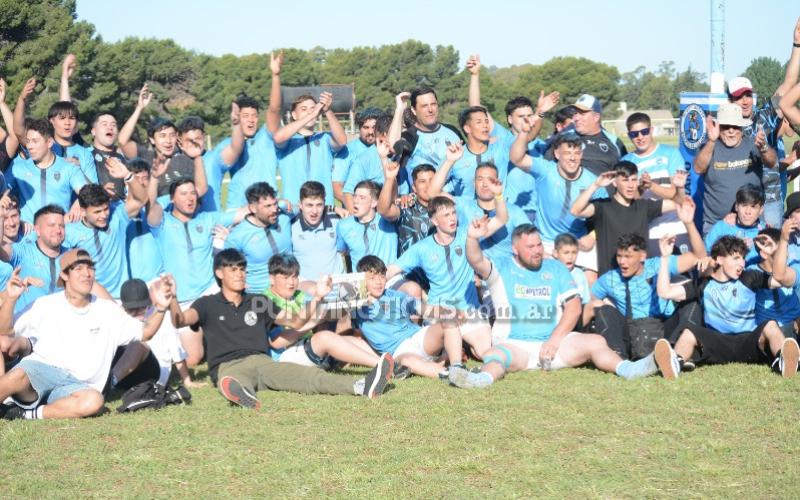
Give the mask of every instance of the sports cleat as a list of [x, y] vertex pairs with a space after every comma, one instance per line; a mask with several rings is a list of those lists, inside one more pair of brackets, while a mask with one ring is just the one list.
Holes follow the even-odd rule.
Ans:
[[486, 388], [492, 384], [492, 378], [487, 374], [483, 372], [474, 373], [460, 366], [451, 366], [449, 376], [449, 381], [451, 385], [461, 388], [469, 389], [478, 388]]
[[798, 367], [798, 361], [800, 361], [800, 347], [794, 338], [785, 338], [779, 356], [779, 364], [782, 377], [787, 378], [792, 378], [797, 373]]
[[672, 380], [677, 379], [681, 371], [679, 359], [677, 355], [672, 348], [667, 340], [662, 338], [656, 342], [654, 352], [655, 361], [663, 377], [668, 380]]
[[252, 394], [235, 378], [231, 376], [226, 376], [219, 380], [218, 386], [222, 395], [231, 402], [237, 405], [245, 408], [258, 410], [261, 406], [261, 402]]
[[409, 378], [412, 374], [411, 370], [407, 366], [397, 363], [394, 368], [393, 373], [393, 378], [396, 380], [403, 380]]
[[369, 372], [365, 378], [365, 383], [363, 395], [371, 399], [375, 399], [383, 394], [389, 381], [392, 377], [394, 370], [394, 358], [388, 353], [382, 354], [378, 363], [375, 368]]

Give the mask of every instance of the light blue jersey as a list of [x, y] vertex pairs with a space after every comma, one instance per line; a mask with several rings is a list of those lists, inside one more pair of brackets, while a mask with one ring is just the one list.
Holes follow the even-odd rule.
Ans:
[[396, 227], [394, 223], [383, 218], [380, 214], [376, 213], [374, 218], [369, 223], [362, 223], [353, 216], [347, 217], [339, 222], [337, 228], [337, 249], [342, 252], [348, 251], [354, 268], [365, 255], [374, 255], [380, 258], [387, 266], [394, 263], [397, 259], [398, 240]]
[[369, 344], [379, 353], [394, 353], [401, 343], [419, 331], [420, 327], [410, 319], [414, 315], [418, 314], [418, 301], [404, 292], [387, 289], [378, 300], [365, 304], [353, 311], [353, 325], [360, 330]]
[[77, 193], [87, 182], [82, 169], [57, 156], [52, 165], [44, 169], [37, 167], [33, 160], [18, 157], [12, 163], [6, 178], [8, 185], [20, 201], [20, 218], [26, 222], [33, 223], [34, 213], [44, 206], [51, 204], [58, 205], [68, 212], [71, 205], [73, 193]]
[[234, 248], [243, 253], [247, 261], [247, 274], [246, 281], [248, 293], [260, 294], [269, 288], [270, 283], [268, 265], [269, 259], [274, 255], [282, 253], [292, 254], [292, 241], [290, 217], [284, 213], [280, 213], [276, 224], [266, 227], [257, 226], [253, 223], [250, 216], [233, 228], [225, 241], [225, 248]]
[[396, 264], [404, 273], [408, 273], [416, 268], [420, 268], [426, 276], [430, 284], [430, 290], [428, 294], [428, 303], [446, 305], [463, 310], [480, 308], [480, 304], [474, 281], [474, 272], [466, 258], [466, 230], [459, 226], [454, 240], [448, 245], [439, 245], [435, 234], [427, 237], [408, 248], [398, 260]]
[[503, 257], [492, 260], [492, 270], [486, 280], [489, 285], [496, 317], [492, 332], [493, 337], [538, 342], [543, 342], [549, 339], [562, 316], [564, 304], [569, 300], [580, 295], [577, 287], [568, 269], [558, 261], [551, 259], [544, 259], [539, 270], [524, 269], [513, 257]]
[[417, 141], [416, 145], [406, 165], [406, 171], [408, 182], [411, 182], [411, 174], [415, 166], [422, 164], [428, 164], [432, 166], [437, 170], [446, 159], [446, 154], [447, 146], [461, 141], [461, 137], [452, 129], [439, 123], [434, 131], [424, 131], [414, 128], [411, 132], [416, 133]]
[[298, 133], [281, 145], [276, 145], [276, 149], [282, 181], [282, 197], [287, 199], [294, 205], [298, 204], [300, 188], [306, 181], [313, 180], [320, 182], [326, 189], [325, 205], [333, 205], [334, 201], [332, 189], [332, 178], [333, 156], [335, 152], [332, 146], [332, 135], [327, 132], [319, 132], [306, 137]]
[[765, 226], [758, 221], [755, 226], [748, 227], [739, 224], [731, 225], [727, 224], [723, 219], [715, 223], [706, 235], [704, 241], [707, 251], [710, 252], [712, 246], [723, 236], [729, 235], [738, 237], [743, 240], [751, 240], [748, 244], [749, 249], [745, 259], [746, 266], [750, 266], [756, 264], [761, 260], [756, 247], [752, 241]]
[[452, 166], [447, 180], [448, 192], [454, 196], [475, 197], [474, 181], [478, 163], [490, 162], [496, 166], [499, 180], [504, 183], [506, 182], [509, 161], [508, 156], [509, 152], [496, 137], [492, 137], [484, 153], [474, 153], [465, 145], [462, 157]]
[[[382, 161], [375, 148], [370, 148], [365, 151], [351, 163], [350, 169], [346, 180], [343, 187], [343, 192], [353, 194], [358, 183], [365, 180], [370, 180], [380, 185], [384, 185], [385, 179]], [[398, 175], [397, 182], [399, 194], [408, 194], [408, 184], [405, 171], [401, 171]]]
[[[585, 219], [573, 217], [570, 211], [572, 205], [581, 193], [594, 183], [596, 176], [587, 169], [581, 168], [579, 178], [572, 180], [566, 179], [560, 174], [556, 163], [539, 158], [534, 158], [530, 174], [534, 177], [538, 196], [537, 223], [543, 241], [551, 244], [560, 233], [569, 233], [578, 238], [585, 236], [588, 232]], [[600, 188], [592, 195], [592, 200], [608, 198], [605, 188]]]
[[[775, 320], [780, 326], [791, 325], [796, 319], [800, 318], [800, 299], [797, 294], [797, 284], [794, 287], [764, 288], [756, 290], [755, 309], [756, 323], [759, 324], [769, 320]], [[795, 271], [796, 276], [800, 276], [800, 265], [794, 264], [790, 266]], [[763, 271], [760, 266], [755, 265], [748, 268]]]
[[21, 267], [20, 278], [34, 277], [40, 279], [43, 283], [42, 287], [31, 286], [20, 297], [16, 302], [14, 312], [18, 313], [30, 305], [38, 298], [61, 290], [57, 282], [61, 270], [60, 257], [68, 249], [62, 246], [59, 250], [59, 257], [49, 257], [40, 250], [37, 240], [24, 239], [21, 243], [13, 243], [9, 263], [13, 268]]
[[[488, 238], [483, 238], [480, 242], [481, 247], [490, 259], [508, 256], [512, 256], [511, 235], [515, 227], [522, 224], [529, 223], [529, 219], [519, 207], [507, 203], [508, 221], [505, 225]], [[485, 215], [491, 218], [497, 214], [495, 210], [485, 210], [479, 206], [477, 200], [473, 197], [457, 197], [456, 202], [457, 211], [459, 222], [459, 227], [468, 227], [474, 219], [481, 219]]]
[[[665, 318], [671, 315], [675, 309], [672, 301], [659, 298], [656, 291], [657, 279], [660, 268], [660, 257], [655, 257], [645, 260], [642, 272], [627, 279], [622, 276], [619, 268], [615, 268], [601, 275], [591, 288], [592, 295], [599, 300], [608, 299], [623, 316], [627, 316], [626, 299], [626, 284], [630, 294], [632, 310], [631, 315], [632, 319], [640, 319], [650, 317]], [[677, 256], [673, 255], [668, 258], [668, 268], [671, 276], [678, 274], [677, 263]]]
[[178, 285], [177, 290], [178, 302], [184, 302], [198, 298], [215, 283], [212, 269], [213, 259], [212, 245], [213, 241], [212, 229], [217, 225], [230, 226], [235, 218], [235, 213], [207, 212], [197, 214], [187, 222], [182, 222], [170, 212], [164, 212], [160, 226], [150, 228], [155, 237], [164, 261], [165, 270], [173, 275]]
[[[505, 185], [505, 192], [508, 202], [519, 207], [527, 213], [536, 212], [538, 208], [538, 200], [536, 188], [536, 183], [534, 177], [527, 172], [515, 166], [509, 159], [508, 174]], [[534, 158], [541, 158], [543, 154], [539, 151], [545, 148], [546, 143], [538, 138], [528, 144], [528, 155]], [[505, 134], [500, 134], [500, 138], [509, 155], [511, 147], [516, 137], [515, 135], [503, 128], [495, 124], [495, 129], [505, 130]]]
[[353, 162], [365, 151], [369, 149], [375, 149], [375, 145], [366, 145], [359, 137], [349, 142], [336, 153], [333, 160], [333, 166], [332, 181], [344, 183], [346, 181]]
[[300, 280], [318, 281], [324, 275], [341, 274], [345, 272], [343, 259], [337, 248], [337, 227], [340, 221], [339, 217], [334, 213], [329, 213], [324, 215], [322, 219], [315, 227], [306, 223], [301, 214], [296, 217], [292, 224], [292, 247], [294, 255], [300, 265]]
[[581, 298], [581, 303], [584, 305], [588, 303], [591, 299], [590, 289], [588, 283], [584, 270], [578, 267], [574, 267], [570, 273], [572, 277], [575, 282]]
[[[70, 163], [74, 162], [77, 163], [87, 183], [98, 183], [97, 169], [91, 148], [85, 147], [76, 143], [73, 143], [65, 148], [60, 145], [60, 152], [64, 154], [55, 153], [59, 156], [61, 156]], [[54, 151], [56, 144], [54, 140]]]
[[126, 243], [128, 270], [129, 277], [141, 279], [147, 283], [164, 273], [164, 262], [157, 243], [146, 220], [145, 208], [143, 208], [138, 217], [130, 220], [126, 229]]
[[101, 285], [115, 298], [119, 298], [121, 285], [128, 279], [128, 266], [126, 250], [126, 232], [130, 220], [124, 202], [117, 202], [111, 206], [107, 228], [102, 230], [88, 226], [82, 221], [73, 222], [66, 225], [64, 246], [70, 249], [79, 248], [86, 250], [91, 257], [95, 265], [95, 279]]
[[757, 325], [756, 316], [756, 292], [760, 289], [769, 288], [769, 275], [758, 269], [745, 269], [738, 279], [722, 282], [709, 277], [698, 284], [692, 283], [684, 285], [687, 300], [697, 299], [701, 302], [706, 326], [723, 334], [733, 335], [755, 331]]
[[[262, 126], [254, 137], [245, 139], [244, 148], [241, 154], [234, 164], [230, 166], [228, 171], [231, 179], [228, 185], [227, 204], [227, 209], [235, 209], [247, 204], [245, 193], [248, 187], [257, 182], [266, 182], [275, 189], [278, 190], [277, 179], [277, 173], [278, 161], [275, 146], [271, 135], [265, 126]], [[229, 138], [222, 142], [223, 148], [229, 144], [232, 139]]]
[[208, 187], [207, 191], [200, 199], [200, 212], [209, 212], [222, 211], [224, 208], [221, 203], [221, 196], [223, 181], [225, 174], [231, 168], [222, 162], [221, 156], [221, 152], [228, 143], [223, 141], [216, 146], [212, 151], [206, 151], [203, 155], [204, 169]]

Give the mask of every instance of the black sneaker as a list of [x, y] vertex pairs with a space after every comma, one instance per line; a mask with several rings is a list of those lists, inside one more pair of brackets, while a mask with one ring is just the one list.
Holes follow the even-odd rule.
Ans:
[[236, 378], [230, 376], [226, 376], [219, 380], [218, 386], [222, 395], [231, 402], [242, 407], [250, 409], [260, 409], [261, 405], [260, 401], [244, 387]]
[[390, 353], [385, 353], [381, 355], [378, 365], [366, 375], [364, 382], [365, 382], [363, 395], [371, 399], [375, 399], [383, 393], [389, 381], [392, 377], [394, 369], [394, 360]]
[[25, 411], [24, 409], [16, 405], [1, 405], [0, 409], [0, 413], [3, 419], [8, 420], [23, 419]]
[[394, 380], [403, 380], [409, 378], [412, 374], [411, 370], [407, 366], [397, 363], [394, 368], [393, 375]]
[[696, 367], [695, 363], [691, 360], [687, 360], [683, 359], [679, 354], [678, 356], [681, 372], [690, 372], [694, 371]]

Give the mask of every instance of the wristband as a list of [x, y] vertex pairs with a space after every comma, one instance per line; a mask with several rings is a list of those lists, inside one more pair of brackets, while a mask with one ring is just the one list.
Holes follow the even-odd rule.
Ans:
[[796, 48], [800, 48], [800, 44], [796, 43], [793, 43], [793, 47]]
[[544, 113], [540, 112], [538, 112], [536, 113], [538, 117], [543, 119], [545, 117]]
[[164, 314], [165, 313], [169, 310], [167, 309], [162, 310], [157, 308], [155, 308], [156, 312]]
[[504, 199], [502, 194], [495, 195], [495, 200], [502, 201]]
[[134, 175], [133, 173], [129, 173], [124, 179], [124, 182], [127, 183], [131, 181], [134, 177]]

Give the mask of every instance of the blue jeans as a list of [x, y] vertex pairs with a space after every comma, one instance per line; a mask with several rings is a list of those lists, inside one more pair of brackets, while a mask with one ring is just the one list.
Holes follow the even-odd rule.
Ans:
[[16, 365], [13, 370], [22, 370], [27, 376], [31, 385], [38, 395], [38, 399], [34, 403], [16, 402], [20, 406], [27, 408], [34, 408], [43, 403], [48, 404], [69, 396], [78, 391], [92, 389], [89, 385], [77, 379], [65, 370], [45, 363], [25, 358]]

